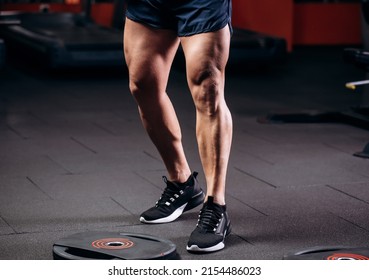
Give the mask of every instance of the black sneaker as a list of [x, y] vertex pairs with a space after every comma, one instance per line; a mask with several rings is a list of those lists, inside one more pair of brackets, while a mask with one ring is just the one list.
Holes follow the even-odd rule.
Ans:
[[226, 236], [231, 233], [231, 228], [230, 221], [228, 215], [226, 211], [226, 205], [222, 206], [214, 203], [213, 198], [209, 196], [207, 202], [204, 203], [203, 207], [200, 211], [199, 217], [197, 225], [195, 229], [191, 234], [186, 249], [190, 252], [212, 252], [217, 251], [223, 249], [225, 245], [224, 242]]
[[144, 223], [166, 223], [171, 222], [178, 218], [183, 212], [190, 210], [203, 203], [205, 196], [196, 178], [198, 174], [197, 172], [193, 172], [186, 182], [180, 184], [173, 182], [169, 181], [164, 175], [163, 179], [167, 186], [162, 195], [156, 203], [156, 205], [148, 210], [141, 214], [140, 221]]

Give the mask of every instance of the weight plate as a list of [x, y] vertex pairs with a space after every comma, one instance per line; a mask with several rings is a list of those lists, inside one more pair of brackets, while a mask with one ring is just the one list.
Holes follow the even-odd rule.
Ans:
[[284, 256], [283, 260], [369, 260], [369, 248], [363, 248], [365, 247], [360, 248], [338, 247], [316, 247], [309, 249]]
[[59, 240], [53, 246], [53, 255], [54, 259], [84, 260], [93, 259], [113, 259], [128, 260], [151, 259], [173, 259], [178, 258], [175, 244], [168, 240], [160, 238], [155, 236], [149, 235], [130, 233], [125, 232], [121, 233], [107, 232], [85, 232], [75, 234]]

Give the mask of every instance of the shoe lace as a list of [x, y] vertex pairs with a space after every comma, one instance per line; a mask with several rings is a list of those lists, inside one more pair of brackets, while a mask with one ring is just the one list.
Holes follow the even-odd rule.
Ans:
[[200, 212], [198, 221], [197, 226], [198, 227], [206, 232], [212, 232], [216, 231], [217, 227], [219, 224], [223, 215], [223, 214], [216, 210], [205, 207], [200, 211]]
[[166, 176], [162, 176], [164, 181], [167, 185], [158, 201], [156, 203], [156, 207], [163, 205], [170, 206], [170, 204], [176, 200], [183, 192], [183, 191], [170, 184]]

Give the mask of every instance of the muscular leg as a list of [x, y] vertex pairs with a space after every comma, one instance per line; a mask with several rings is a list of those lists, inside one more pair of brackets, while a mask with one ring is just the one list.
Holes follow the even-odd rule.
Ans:
[[230, 34], [228, 26], [221, 30], [211, 33], [205, 33], [187, 37], [182, 37], [181, 42], [186, 58], [187, 76], [189, 87], [195, 103], [196, 109], [196, 130], [199, 152], [204, 170], [207, 184], [207, 196], [213, 196], [215, 202], [222, 205], [225, 204], [225, 193], [226, 175], [231, 146], [232, 136], [232, 118], [224, 97], [225, 73], [225, 69], [229, 54]]
[[125, 24], [124, 39], [124, 48], [125, 56], [129, 72], [129, 86], [132, 94], [137, 102], [141, 119], [144, 126], [150, 137], [160, 154], [168, 171], [170, 181], [185, 182], [191, 174], [182, 146], [180, 126], [171, 102], [166, 92], [167, 83], [172, 63], [179, 44], [179, 40], [174, 32], [167, 30], [154, 30], [146, 26], [127, 19]]

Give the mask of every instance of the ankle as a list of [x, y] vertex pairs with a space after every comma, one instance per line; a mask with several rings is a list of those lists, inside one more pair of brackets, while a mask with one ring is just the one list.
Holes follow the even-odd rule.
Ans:
[[191, 178], [192, 173], [190, 172], [178, 172], [173, 175], [174, 174], [170, 174], [169, 180], [172, 182], [175, 182], [177, 184], [184, 184], [188, 182]]

